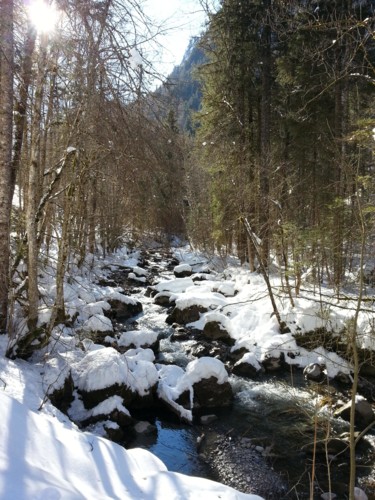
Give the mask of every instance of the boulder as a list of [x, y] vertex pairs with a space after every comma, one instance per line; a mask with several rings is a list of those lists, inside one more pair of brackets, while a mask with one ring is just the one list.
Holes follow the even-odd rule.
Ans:
[[217, 358], [224, 362], [227, 360], [229, 348], [225, 343], [218, 341], [213, 341], [211, 342], [197, 342], [189, 347], [187, 348], [187, 352], [195, 357], [199, 358], [208, 356], [210, 357]]
[[244, 377], [249, 378], [254, 378], [263, 370], [261, 366], [256, 359], [254, 354], [250, 353], [246, 353], [239, 361], [237, 361], [233, 367], [232, 372], [235, 375]]
[[147, 297], [154, 297], [157, 293], [157, 291], [152, 287], [154, 286], [147, 286], [146, 290], [144, 295]]
[[208, 425], [218, 420], [218, 416], [214, 414], [210, 414], [208, 415], [203, 415], [200, 417], [200, 421], [201, 425]]
[[217, 378], [213, 377], [202, 379], [193, 385], [194, 396], [193, 397], [193, 406], [194, 410], [200, 409], [199, 410], [211, 408], [217, 408], [231, 405], [233, 400], [233, 393], [232, 388], [229, 382], [225, 382], [219, 385]]
[[74, 398], [73, 394], [74, 388], [74, 384], [70, 370], [66, 375], [63, 384], [58, 388], [53, 390], [53, 392], [49, 393], [48, 397], [53, 405], [61, 411], [66, 414]]
[[175, 330], [169, 338], [170, 338], [170, 341], [186, 341], [190, 339], [192, 337], [191, 336], [190, 332], [182, 327], [177, 326], [176, 330]]
[[125, 433], [121, 427], [117, 424], [111, 421], [107, 421], [103, 423], [103, 427], [106, 433], [107, 438], [112, 441], [115, 442], [119, 443], [123, 443], [125, 439]]
[[324, 380], [325, 376], [323, 369], [324, 369], [320, 364], [316, 363], [310, 363], [304, 368], [303, 373], [304, 377], [306, 380], [310, 380], [316, 382], [321, 382]]
[[232, 346], [235, 342], [233, 338], [229, 334], [227, 331], [219, 321], [210, 321], [206, 322], [202, 333], [207, 339], [212, 340], [220, 340], [225, 343]]
[[281, 356], [279, 357], [275, 357], [269, 356], [271, 357], [266, 357], [262, 362], [263, 368], [267, 371], [275, 371], [280, 370], [283, 366], [284, 361]]
[[166, 317], [166, 322], [169, 324], [177, 323], [182, 324], [186, 324], [194, 322], [200, 320], [200, 315], [208, 311], [205, 307], [198, 305], [193, 305], [182, 310], [178, 307], [174, 307], [170, 315]]
[[154, 297], [154, 303], [157, 305], [165, 307], [170, 307], [171, 305], [175, 305], [175, 301], [171, 301], [170, 299], [173, 293], [169, 292], [158, 292]]
[[149, 434], [153, 434], [157, 433], [157, 426], [153, 425], [147, 421], [138, 421], [134, 427], [135, 432], [138, 434], [144, 434], [142, 435]]
[[[360, 429], [365, 429], [369, 425], [375, 421], [375, 415], [372, 406], [366, 399], [361, 396], [357, 396], [355, 404], [355, 422], [356, 426]], [[350, 414], [351, 406], [352, 402], [350, 401], [334, 412], [334, 415], [343, 419], [350, 422]]]
[[143, 309], [141, 302], [138, 301], [132, 298], [127, 298], [129, 300], [125, 301], [114, 299], [109, 299], [108, 302], [111, 306], [111, 310], [105, 313], [106, 316], [110, 318], [115, 318], [119, 321], [124, 321], [141, 313]]
[[192, 269], [190, 265], [188, 264], [180, 264], [174, 268], [174, 274], [176, 278], [181, 278], [188, 277], [192, 275]]

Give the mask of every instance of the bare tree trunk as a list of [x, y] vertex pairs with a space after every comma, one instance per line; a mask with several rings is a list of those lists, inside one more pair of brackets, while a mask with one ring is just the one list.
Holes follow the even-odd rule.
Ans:
[[72, 175], [73, 182], [64, 193], [64, 204], [63, 217], [61, 231], [61, 237], [59, 243], [59, 247], [56, 274], [56, 297], [50, 321], [47, 330], [47, 335], [49, 339], [55, 325], [64, 321], [65, 319], [64, 290], [64, 279], [70, 248], [70, 240], [69, 236], [71, 225], [71, 210], [73, 205], [74, 191], [74, 174], [76, 159], [71, 160], [73, 164]]
[[29, 26], [23, 50], [21, 71], [19, 87], [19, 96], [15, 103], [15, 128], [13, 149], [12, 172], [12, 195], [15, 185], [17, 172], [19, 168], [23, 143], [25, 132], [28, 94], [32, 76], [32, 56], [34, 51], [36, 38], [36, 31], [33, 27]]
[[28, 316], [28, 325], [29, 331], [35, 330], [37, 325], [38, 317], [39, 291], [38, 293], [38, 256], [37, 219], [36, 215], [39, 203], [40, 191], [40, 154], [41, 138], [42, 106], [45, 80], [46, 60], [46, 47], [42, 40], [41, 45], [38, 66], [38, 72], [35, 91], [35, 100], [33, 109], [32, 126], [31, 155], [31, 159], [29, 167], [27, 201], [26, 217], [27, 247], [28, 290], [28, 301], [29, 305]]
[[11, 174], [12, 168], [12, 137], [13, 115], [13, 79], [14, 72], [13, 63], [14, 51], [13, 28], [13, 14], [14, 8], [12, 0], [2, 0], [0, 3], [0, 331], [7, 329], [9, 281], [10, 237], [11, 189], [12, 178]]
[[261, 202], [260, 225], [260, 236], [262, 240], [261, 257], [263, 261], [263, 265], [267, 266], [268, 262], [270, 245], [270, 202], [269, 198], [270, 184], [270, 173], [271, 133], [270, 129], [271, 125], [271, 69], [272, 63], [271, 40], [271, 27], [270, 23], [271, 9], [271, 0], [263, 0], [263, 4], [265, 12], [265, 23], [263, 27], [262, 40], [262, 86], [260, 132], [260, 150], [261, 154], [260, 163], [260, 190]]

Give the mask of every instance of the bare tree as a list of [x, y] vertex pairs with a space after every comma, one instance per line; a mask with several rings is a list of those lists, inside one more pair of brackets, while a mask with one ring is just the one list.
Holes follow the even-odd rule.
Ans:
[[13, 104], [13, 88], [14, 70], [13, 66], [14, 56], [13, 23], [13, 16], [14, 8], [12, 0], [1, 0], [0, 5], [0, 329], [5, 330], [7, 325], [8, 305], [9, 275], [10, 243], [9, 245], [10, 229], [11, 189], [12, 148]]

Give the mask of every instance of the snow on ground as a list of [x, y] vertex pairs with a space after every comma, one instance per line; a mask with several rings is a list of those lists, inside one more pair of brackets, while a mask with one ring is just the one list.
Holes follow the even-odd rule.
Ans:
[[[235, 342], [232, 351], [244, 348], [253, 355], [254, 366], [270, 357], [278, 357], [284, 353], [286, 362], [303, 368], [310, 363], [324, 364], [327, 375], [333, 378], [340, 372], [346, 374], [350, 373], [350, 365], [334, 353], [329, 353], [322, 346], [310, 352], [298, 346], [294, 337], [295, 333], [306, 334], [322, 327], [338, 335], [345, 335], [344, 331], [354, 316], [356, 305], [356, 297], [346, 294], [345, 304], [337, 300], [334, 291], [324, 286], [319, 291], [306, 284], [302, 297], [293, 298], [296, 305], [292, 306], [286, 294], [281, 292], [282, 284], [278, 275], [270, 276], [281, 317], [291, 332], [280, 334], [278, 322], [274, 314], [263, 277], [257, 273], [251, 273], [245, 268], [238, 265], [225, 268], [218, 285], [218, 278], [195, 283], [178, 292], [173, 289], [173, 280], [169, 284], [169, 290], [173, 291], [177, 307], [182, 309], [194, 305], [201, 305], [215, 310], [200, 315], [200, 319], [188, 326], [203, 330], [205, 324], [213, 319], [223, 325]], [[360, 312], [358, 322], [358, 343], [360, 347], [375, 349], [374, 320], [375, 307], [366, 301], [366, 307]], [[191, 252], [179, 249], [179, 258], [190, 263], [196, 259]], [[233, 296], [230, 291], [238, 292]], [[220, 290], [224, 294], [216, 293]]]
[[[125, 499], [134, 500], [161, 500], [165, 498], [177, 500], [194, 500], [202, 495], [207, 499], [248, 500], [261, 500], [259, 496], [242, 494], [228, 487], [206, 479], [186, 476], [168, 471], [163, 463], [150, 452], [140, 449], [126, 450], [121, 446], [93, 434], [81, 431], [64, 415], [45, 400], [45, 381], [43, 377], [43, 366], [39, 363], [34, 364], [20, 360], [12, 361], [5, 358], [6, 339], [4, 335], [0, 341], [0, 499], [5, 500], [58, 500]], [[120, 398], [114, 397], [95, 408], [93, 412], [110, 411], [116, 407], [126, 412]], [[151, 360], [150, 352], [143, 356], [140, 349], [129, 352], [129, 358], [138, 356]], [[86, 358], [106, 351], [113, 354], [111, 348], [86, 353]], [[107, 384], [112, 381], [105, 375]]]
[[[129, 451], [94, 434], [79, 431], [75, 424], [53, 406], [46, 397], [51, 388], [60, 388], [70, 369], [77, 387], [83, 390], [99, 389], [118, 383], [125, 383], [141, 395], [146, 393], [152, 385], [158, 383], [158, 394], [173, 403], [184, 390], [190, 390], [196, 381], [214, 375], [222, 384], [228, 377], [223, 364], [214, 358], [202, 358], [189, 363], [185, 370], [174, 365], [154, 365], [154, 353], [149, 349], [132, 349], [121, 355], [112, 348], [104, 348], [83, 337], [85, 331], [112, 332], [112, 323], [103, 313], [109, 309], [109, 300], [118, 300], [132, 304], [136, 302], [134, 298], [124, 296], [122, 288], [98, 285], [98, 280], [107, 278], [111, 270], [130, 268], [137, 279], [144, 279], [149, 273], [138, 266], [140, 254], [122, 249], [104, 259], [90, 255], [82, 267], [71, 266], [72, 275], [63, 288], [67, 312], [75, 319], [74, 328], [60, 325], [54, 329], [52, 344], [27, 362], [21, 360], [11, 361], [4, 357], [7, 339], [0, 336], [0, 496], [3, 500], [43, 499], [159, 499], [166, 498], [182, 500], [204, 496], [208, 499], [260, 499], [254, 495], [244, 495], [220, 484], [167, 471], [161, 461], [147, 451], [137, 449]], [[219, 274], [207, 274], [212, 264], [201, 256], [180, 248], [176, 254], [183, 269], [191, 268], [195, 272], [205, 273], [205, 280], [195, 282], [190, 278], [165, 279], [155, 286], [156, 292], [169, 292], [179, 308], [200, 305], [210, 309], [190, 326], [202, 330], [208, 321], [218, 321], [234, 340], [233, 350], [245, 347], [247, 352], [242, 360], [257, 366], [268, 357], [278, 357], [283, 353], [287, 362], [302, 367], [312, 362], [324, 365], [328, 376], [333, 377], [339, 372], [350, 373], [350, 366], [342, 359], [320, 346], [312, 352], [297, 346], [294, 333], [305, 333], [322, 327], [340, 334], [353, 317], [356, 304], [354, 295], [346, 297], [344, 309], [330, 289], [316, 291], [308, 285], [293, 307], [285, 294], [281, 292], [281, 282], [277, 276], [271, 277], [280, 313], [291, 332], [281, 335], [262, 277], [237, 265], [226, 267], [221, 259], [214, 263]], [[373, 303], [366, 302], [366, 307], [360, 312], [358, 321], [359, 345], [375, 349], [373, 317], [375, 310]], [[53, 269], [48, 268], [39, 283], [43, 306], [38, 322], [48, 321], [56, 290], [53, 278]], [[149, 324], [144, 331], [126, 332], [119, 340], [119, 344], [139, 346], [146, 338], [157, 338]], [[120, 399], [113, 397], [104, 402], [105, 410], [117, 408], [127, 412]], [[186, 419], [192, 419], [189, 410], [177, 408]], [[16, 318], [15, 325], [26, 325], [22, 318]], [[72, 411], [80, 412], [83, 408], [73, 407]], [[81, 334], [81, 343], [76, 335], [77, 331]], [[92, 411], [104, 411], [101, 406]]]

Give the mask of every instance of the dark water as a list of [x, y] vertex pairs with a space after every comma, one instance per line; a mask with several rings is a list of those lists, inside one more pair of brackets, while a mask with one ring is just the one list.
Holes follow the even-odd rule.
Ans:
[[[301, 373], [296, 372], [291, 379], [289, 373], [254, 382], [238, 377], [230, 378], [235, 392], [235, 400], [232, 409], [218, 412], [219, 419], [207, 428], [200, 425], [188, 426], [163, 419], [156, 419], [157, 434], [140, 438], [133, 442], [131, 446], [140, 446], [149, 450], [161, 459], [170, 470], [190, 475], [213, 478], [209, 466], [199, 458], [197, 447], [197, 437], [204, 431], [214, 441], [216, 436], [228, 433], [236, 437], [250, 438], [252, 443], [265, 449], [265, 456], [271, 467], [281, 475], [289, 485], [288, 499], [310, 499], [310, 488], [313, 458], [311, 451], [314, 439], [325, 439], [327, 435], [336, 436], [348, 430], [348, 424], [340, 420], [329, 420], [327, 411], [323, 410], [318, 400], [316, 390], [323, 392], [319, 400], [324, 402], [329, 397], [323, 393], [327, 389], [308, 386], [304, 381]], [[347, 499], [349, 462], [348, 451], [335, 457], [330, 456], [329, 472], [332, 484], [332, 490], [338, 494], [338, 499]], [[328, 491], [329, 485], [327, 477], [327, 460], [324, 454], [316, 455], [314, 499], [320, 499], [322, 493]], [[358, 447], [359, 477], [368, 475], [370, 464], [368, 458], [372, 454], [369, 446]], [[204, 451], [206, 455], [211, 455], [209, 442]]]
[[205, 477], [209, 477], [209, 471], [205, 463], [198, 457], [197, 446], [197, 440], [199, 433], [197, 428], [190, 426], [185, 426], [181, 424], [170, 421], [156, 419], [155, 424], [157, 428], [157, 434], [144, 436], [139, 437], [131, 443], [131, 447], [142, 447], [147, 449], [161, 459], [170, 471], [179, 472], [187, 475]]
[[[200, 459], [197, 447], [197, 437], [203, 432], [209, 434], [214, 442], [216, 434], [230, 433], [234, 436], [250, 438], [252, 443], [264, 449], [266, 458], [270, 465], [285, 478], [289, 486], [287, 499], [320, 499], [323, 492], [329, 491], [328, 472], [331, 479], [332, 492], [337, 493], [337, 500], [347, 499], [349, 468], [348, 452], [338, 453], [318, 453], [313, 467], [312, 447], [314, 440], [323, 442], [329, 437], [336, 437], [349, 429], [348, 424], [340, 420], [330, 418], [329, 405], [333, 404], [338, 396], [331, 387], [308, 384], [304, 381], [301, 370], [294, 370], [290, 373], [282, 372], [253, 381], [233, 376], [231, 381], [235, 394], [235, 399], [232, 409], [218, 413], [219, 419], [208, 428], [197, 425], [187, 426], [165, 418], [151, 418], [158, 431], [153, 435], [139, 437], [131, 443], [130, 447], [142, 447], [148, 449], [162, 460], [169, 470], [185, 474], [213, 478], [212, 474], [208, 465]], [[375, 438], [374, 433], [365, 444], [358, 445], [357, 452], [359, 485], [365, 488], [370, 499], [375, 500], [375, 480], [370, 479], [374, 469], [375, 455]], [[173, 363], [183, 367], [191, 360], [186, 354], [184, 343], [171, 342], [166, 337], [161, 343], [161, 362]], [[160, 324], [160, 308], [152, 307], [152, 314], [141, 315], [138, 319], [139, 326], [149, 328], [159, 325], [161, 330], [167, 336], [172, 332], [170, 328]], [[310, 497], [310, 487], [314, 466], [314, 496]], [[210, 448], [209, 442], [206, 446], [209, 456]]]

